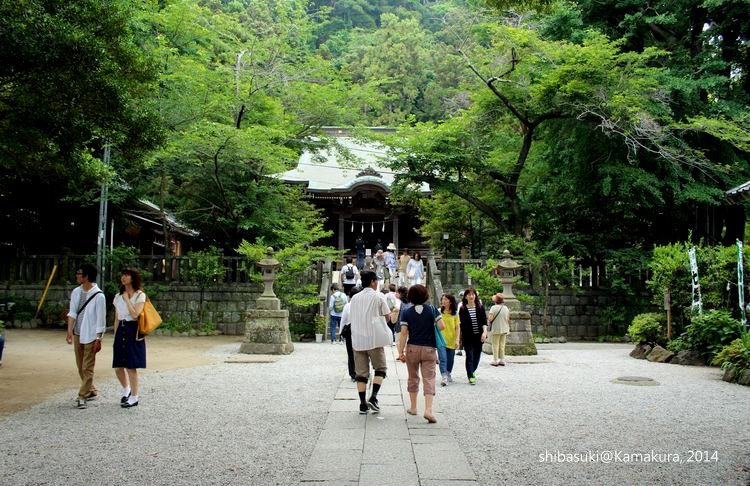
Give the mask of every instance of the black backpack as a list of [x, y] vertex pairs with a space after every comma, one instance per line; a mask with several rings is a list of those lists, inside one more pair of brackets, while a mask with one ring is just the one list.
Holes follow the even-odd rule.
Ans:
[[350, 263], [347, 267], [345, 274], [345, 278], [348, 280], [350, 280], [354, 279], [355, 275], [354, 269], [352, 265]]

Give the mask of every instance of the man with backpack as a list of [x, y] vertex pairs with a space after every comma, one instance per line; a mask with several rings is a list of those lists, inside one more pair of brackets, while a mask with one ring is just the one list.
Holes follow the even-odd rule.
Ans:
[[348, 301], [347, 297], [339, 289], [339, 285], [335, 283], [331, 285], [331, 295], [329, 301], [330, 325], [330, 334], [331, 344], [336, 343], [337, 330], [340, 323], [343, 310]]
[[359, 271], [357, 267], [352, 263], [352, 258], [346, 258], [347, 263], [342, 267], [340, 274], [340, 278], [344, 289], [344, 293], [348, 295], [352, 288], [356, 286], [357, 280], [359, 277]]

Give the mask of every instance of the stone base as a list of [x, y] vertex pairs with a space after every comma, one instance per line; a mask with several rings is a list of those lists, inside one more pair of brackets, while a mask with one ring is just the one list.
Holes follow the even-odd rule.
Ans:
[[[510, 345], [506, 345], [506, 354], [513, 356], [524, 356], [537, 355], [538, 353], [535, 345], [532, 341], [531, 343]], [[490, 352], [491, 355], [491, 349]]]
[[[537, 350], [533, 340], [531, 329], [531, 318], [529, 312], [512, 310], [511, 312], [510, 331], [506, 339], [506, 355], [522, 356], [537, 355]], [[483, 345], [483, 352], [490, 355], [492, 354], [491, 339]]]
[[291, 342], [284, 344], [253, 343], [248, 342], [243, 342], [240, 348], [240, 353], [249, 354], [291, 354], [294, 350], [293, 344]]
[[263, 304], [264, 308], [248, 311], [246, 315], [245, 339], [240, 348], [240, 353], [251, 354], [290, 354], [294, 350], [289, 329], [289, 314], [287, 310], [278, 310], [278, 299], [268, 299]]

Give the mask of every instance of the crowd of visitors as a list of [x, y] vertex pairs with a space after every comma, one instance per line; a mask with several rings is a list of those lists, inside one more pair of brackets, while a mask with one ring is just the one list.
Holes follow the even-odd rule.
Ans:
[[[469, 288], [460, 294], [460, 301], [449, 292], [441, 296], [439, 308], [429, 303], [430, 297], [425, 282], [425, 267], [419, 251], [411, 255], [405, 248], [397, 259], [395, 245], [391, 242], [384, 252], [381, 245], [373, 257], [357, 255], [356, 266], [349, 257], [339, 273], [344, 292], [340, 292], [338, 283], [332, 284], [329, 305], [332, 343], [338, 337], [347, 347], [348, 375], [356, 382], [360, 401], [360, 414], [377, 413], [380, 409], [377, 396], [387, 372], [384, 347], [397, 346], [398, 360], [406, 364], [408, 374], [407, 389], [410, 401], [407, 413], [416, 415], [420, 382], [424, 399], [423, 417], [430, 423], [436, 422], [433, 410], [437, 379], [436, 368], [441, 374], [440, 386], [445, 387], [454, 382], [453, 373], [455, 358], [463, 348], [467, 380], [470, 385], [476, 385], [483, 344], [491, 340], [493, 353], [492, 366], [505, 366], [505, 341], [510, 329], [510, 312], [501, 293], [492, 296], [493, 306], [487, 311], [475, 288]], [[366, 388], [372, 377], [371, 396], [366, 398]]]
[[[407, 413], [416, 415], [420, 382], [424, 399], [423, 417], [430, 423], [436, 423], [433, 408], [438, 368], [443, 387], [454, 382], [453, 369], [457, 350], [464, 348], [467, 382], [474, 386], [484, 343], [491, 337], [493, 356], [491, 366], [505, 366], [505, 341], [510, 329], [510, 312], [501, 293], [492, 296], [493, 306], [487, 312], [474, 287], [462, 292], [460, 303], [450, 292], [441, 296], [439, 308], [429, 303], [430, 297], [425, 282], [424, 264], [418, 251], [411, 256], [405, 249], [397, 260], [392, 242], [384, 251], [380, 247], [373, 258], [349, 258], [339, 272], [340, 282], [331, 284], [328, 305], [331, 343], [338, 341], [346, 343], [348, 375], [357, 383], [360, 414], [379, 413], [378, 391], [387, 375], [385, 347], [397, 346], [398, 360], [406, 364], [408, 375], [407, 389], [410, 401]], [[76, 401], [77, 408], [86, 408], [88, 402], [99, 397], [94, 381], [95, 359], [106, 329], [106, 304], [104, 294], [96, 285], [97, 267], [84, 263], [76, 273], [78, 286], [71, 293], [66, 341], [73, 346], [81, 384]], [[139, 334], [139, 320], [147, 301], [139, 273], [131, 268], [121, 272], [119, 293], [114, 297], [114, 318], [113, 367], [121, 388], [120, 404], [122, 408], [136, 407], [139, 402], [139, 384], [138, 369], [146, 368], [146, 341]], [[366, 396], [369, 381], [372, 380], [370, 396]]]

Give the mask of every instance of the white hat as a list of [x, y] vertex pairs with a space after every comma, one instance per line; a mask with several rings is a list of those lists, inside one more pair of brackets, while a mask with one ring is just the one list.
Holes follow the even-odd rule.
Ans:
[[387, 247], [387, 250], [396, 250], [396, 247], [392, 241]]

